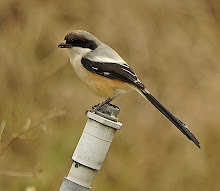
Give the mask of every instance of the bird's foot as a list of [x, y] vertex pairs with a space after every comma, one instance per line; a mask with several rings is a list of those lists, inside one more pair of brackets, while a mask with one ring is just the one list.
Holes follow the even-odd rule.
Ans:
[[88, 112], [95, 112], [100, 109], [99, 105], [103, 102], [101, 102], [97, 104], [91, 107], [93, 108], [90, 110], [86, 110], [85, 112], [86, 116]]
[[111, 106], [120, 110], [120, 108], [116, 105], [109, 103], [107, 105]]
[[104, 113], [108, 113], [109, 112], [102, 107], [105, 105], [111, 106], [118, 109], [119, 109], [119, 107], [110, 103], [111, 100], [112, 102], [112, 99], [108, 98], [110, 99], [108, 99], [103, 102], [101, 102], [93, 106], [91, 110], [86, 110], [85, 114], [89, 113], [87, 112], [91, 112], [95, 113], [96, 111], [103, 110], [100, 112]]

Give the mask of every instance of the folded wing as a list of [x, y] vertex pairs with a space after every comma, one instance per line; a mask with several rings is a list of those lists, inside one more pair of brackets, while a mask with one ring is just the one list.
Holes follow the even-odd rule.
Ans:
[[106, 62], [98, 62], [92, 61], [86, 58], [82, 58], [81, 62], [84, 67], [85, 68], [91, 72], [92, 72], [107, 78], [120, 80], [129, 83], [134, 84], [139, 87], [143, 87], [144, 89], [144, 86], [138, 79], [136, 74], [135, 73], [126, 63], [122, 64]]

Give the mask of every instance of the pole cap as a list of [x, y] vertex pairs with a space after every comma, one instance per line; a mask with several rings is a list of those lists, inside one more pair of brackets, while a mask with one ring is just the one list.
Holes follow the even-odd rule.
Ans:
[[120, 111], [119, 107], [115, 105], [108, 103], [110, 104], [106, 104], [102, 106], [99, 110], [95, 112], [96, 114], [103, 117], [113, 121], [118, 122], [118, 118], [117, 117]]

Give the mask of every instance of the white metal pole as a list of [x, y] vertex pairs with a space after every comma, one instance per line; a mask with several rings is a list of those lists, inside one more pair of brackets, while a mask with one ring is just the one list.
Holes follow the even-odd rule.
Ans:
[[61, 186], [59, 191], [87, 191], [91, 189], [90, 185], [94, 177], [96, 172], [100, 169], [103, 163], [109, 148], [117, 130], [119, 130], [122, 125], [118, 120], [117, 116], [119, 112], [119, 108], [117, 106], [109, 105], [104, 105], [101, 109], [94, 113], [89, 111], [87, 114], [88, 120], [86, 124], [80, 139], [74, 152], [72, 157], [73, 163], [71, 168], [68, 174], [64, 179]]

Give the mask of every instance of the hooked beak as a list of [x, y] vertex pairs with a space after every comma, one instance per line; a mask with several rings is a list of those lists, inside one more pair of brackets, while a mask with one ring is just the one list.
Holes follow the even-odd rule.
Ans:
[[60, 48], [71, 48], [71, 45], [70, 44], [66, 44], [66, 40], [62, 41], [58, 46]]

